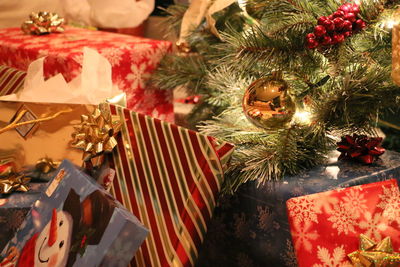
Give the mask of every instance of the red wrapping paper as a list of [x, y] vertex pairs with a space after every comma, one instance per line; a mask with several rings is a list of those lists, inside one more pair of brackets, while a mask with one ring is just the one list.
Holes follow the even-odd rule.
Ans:
[[400, 192], [395, 179], [385, 181], [335, 190], [290, 199], [286, 202], [287, 207], [291, 233], [299, 267], [321, 267], [330, 266], [335, 267], [352, 266], [347, 256], [350, 253], [358, 249], [360, 234], [364, 234], [378, 242], [387, 236], [391, 237], [394, 251], [399, 251], [400, 247]]
[[167, 41], [154, 40], [100, 31], [96, 31], [78, 28], [67, 27], [63, 34], [53, 34], [37, 36], [27, 35], [17, 28], [0, 29], [0, 64], [26, 71], [30, 63], [38, 58], [47, 56], [44, 65], [44, 74], [47, 79], [61, 72], [66, 80], [70, 81], [80, 73], [83, 56], [83, 47], [89, 47], [96, 50], [108, 59], [112, 66], [112, 78], [114, 83], [127, 94], [128, 108], [133, 110], [156, 118], [173, 122], [173, 114], [172, 91], [158, 90], [146, 84], [151, 75], [164, 55], [172, 49], [172, 44]]

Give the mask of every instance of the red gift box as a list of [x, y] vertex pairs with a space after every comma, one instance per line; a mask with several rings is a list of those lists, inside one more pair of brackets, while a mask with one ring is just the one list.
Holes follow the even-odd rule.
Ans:
[[400, 247], [400, 192], [395, 179], [385, 181], [335, 190], [290, 199], [286, 202], [287, 207], [291, 233], [299, 267], [315, 267], [332, 266], [337, 267], [352, 266], [347, 255], [352, 252], [358, 250], [360, 233], [378, 242], [386, 237], [390, 237], [393, 244], [394, 251], [399, 251]]
[[207, 229], [207, 224], [211, 217], [217, 200], [217, 196], [223, 181], [224, 168], [234, 150], [232, 145], [184, 128], [136, 113], [120, 107], [111, 106], [112, 115], [118, 115], [124, 123], [118, 141], [118, 145], [113, 152], [113, 161], [115, 165], [116, 175], [110, 192], [133, 213], [150, 230], [150, 234], [135, 257], [132, 266], [194, 266], [199, 249]]
[[83, 56], [83, 47], [89, 47], [96, 50], [110, 61], [112, 68], [112, 81], [122, 90], [127, 93], [128, 108], [141, 113], [164, 120], [173, 122], [173, 113], [172, 92], [149, 87], [146, 83], [164, 55], [172, 49], [172, 44], [167, 41], [154, 40], [100, 31], [96, 31], [79, 28], [67, 27], [63, 34], [51, 34], [38, 36], [26, 35], [18, 28], [0, 29], [0, 64], [26, 71], [30, 63], [38, 58], [47, 56], [44, 65], [44, 74], [47, 79], [61, 72], [66, 80], [70, 81], [80, 73]]

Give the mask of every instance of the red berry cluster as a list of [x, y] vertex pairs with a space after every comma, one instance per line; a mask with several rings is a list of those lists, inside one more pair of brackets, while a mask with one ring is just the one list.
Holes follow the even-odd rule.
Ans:
[[361, 19], [358, 18], [359, 11], [359, 7], [357, 4], [347, 3], [342, 5], [332, 14], [328, 16], [323, 16], [318, 19], [318, 25], [314, 29], [314, 33], [307, 34], [307, 38], [306, 42], [309, 49], [314, 49], [320, 46], [325, 46], [337, 44], [343, 42], [345, 38], [351, 36], [355, 32], [361, 30], [366, 27], [366, 23]]

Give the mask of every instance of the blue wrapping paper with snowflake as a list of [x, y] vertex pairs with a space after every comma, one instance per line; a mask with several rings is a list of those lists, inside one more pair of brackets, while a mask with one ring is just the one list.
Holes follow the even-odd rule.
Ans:
[[286, 205], [286, 201], [291, 198], [341, 188], [346, 188], [351, 186], [371, 183], [396, 178], [400, 183], [400, 154], [395, 152], [387, 151], [376, 164], [368, 165], [337, 160], [338, 153], [333, 153], [329, 158], [329, 163], [293, 177], [286, 177], [282, 181], [270, 182], [258, 187], [254, 181], [243, 185], [233, 196], [221, 196], [219, 205], [216, 209], [198, 259], [197, 266], [207, 267], [218, 266], [229, 266], [274, 267], [297, 266], [297, 264], [289, 228]]
[[45, 190], [47, 186], [47, 183], [29, 183], [30, 190], [25, 193], [14, 193], [10, 195], [3, 195], [0, 199], [0, 249], [1, 251], [4, 247], [13, 236], [24, 220], [27, 214], [31, 208], [33, 204], [39, 197], [41, 192]]
[[60, 166], [55, 175], [39, 198], [34, 204], [19, 229], [1, 253], [3, 265], [12, 264], [9, 266], [60, 266], [117, 266], [126, 267], [148, 234], [148, 230], [139, 222], [135, 216], [128, 211], [91, 178], [80, 171], [68, 161], [64, 161]]

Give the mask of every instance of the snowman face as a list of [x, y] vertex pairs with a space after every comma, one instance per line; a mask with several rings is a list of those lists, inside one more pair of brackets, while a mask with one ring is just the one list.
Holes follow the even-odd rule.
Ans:
[[[71, 245], [71, 238], [73, 223], [72, 216], [68, 213], [63, 211], [59, 211], [53, 214], [52, 220], [47, 224], [39, 235], [36, 242], [35, 249], [35, 261], [34, 266], [37, 267], [64, 267], [67, 263], [69, 252]], [[53, 220], [54, 224], [52, 226], [51, 224]]]

